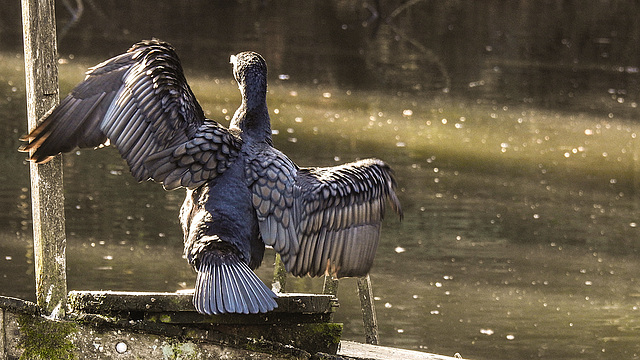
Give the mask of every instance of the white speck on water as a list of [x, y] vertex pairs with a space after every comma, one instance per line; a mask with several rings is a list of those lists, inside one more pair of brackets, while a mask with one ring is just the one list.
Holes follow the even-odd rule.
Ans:
[[331, 98], [332, 94], [330, 92], [326, 92], [321, 95], [325, 98]]
[[281, 74], [279, 75], [278, 76], [279, 80], [288, 80], [290, 79], [290, 75], [286, 74]]
[[494, 334], [494, 331], [491, 329], [481, 329], [480, 332], [482, 334], [490, 336]]
[[397, 254], [402, 253], [406, 251], [406, 249], [402, 247], [399, 246], [394, 249]]
[[411, 116], [413, 115], [413, 111], [409, 109], [405, 109], [405, 111], [404, 109], [402, 113], [403, 115], [404, 116]]
[[506, 339], [509, 340], [514, 340], [515, 338], [515, 336], [511, 334], [507, 334], [509, 335], [506, 335]]
[[392, 308], [393, 305], [390, 303], [388, 302], [384, 304], [385, 308]]

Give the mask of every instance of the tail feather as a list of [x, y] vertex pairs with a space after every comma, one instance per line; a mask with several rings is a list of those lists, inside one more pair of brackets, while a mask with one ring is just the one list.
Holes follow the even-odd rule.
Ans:
[[197, 276], [193, 304], [198, 312], [211, 315], [226, 313], [261, 313], [270, 311], [277, 307], [275, 300], [276, 296], [257, 276], [246, 263], [239, 259], [235, 254], [229, 253], [222, 254], [218, 253], [204, 253], [201, 258], [197, 270]]

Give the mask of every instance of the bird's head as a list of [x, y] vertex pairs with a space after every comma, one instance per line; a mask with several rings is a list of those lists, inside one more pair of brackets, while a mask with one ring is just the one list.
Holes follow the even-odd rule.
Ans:
[[251, 91], [266, 92], [266, 87], [267, 67], [266, 62], [262, 56], [257, 53], [249, 51], [230, 56], [230, 62], [233, 66], [233, 73], [241, 91], [245, 94], [246, 91]]

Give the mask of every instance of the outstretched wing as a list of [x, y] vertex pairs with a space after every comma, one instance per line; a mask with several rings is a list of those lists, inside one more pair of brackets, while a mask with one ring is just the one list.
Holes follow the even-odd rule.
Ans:
[[[30, 160], [43, 163], [60, 152], [67, 152], [79, 147], [96, 147], [109, 142], [115, 146], [128, 164], [134, 177], [139, 181], [152, 179], [164, 183], [167, 188], [182, 186], [194, 187], [203, 182], [198, 180], [207, 175], [206, 171], [224, 169], [235, 155], [237, 142], [236, 138], [214, 121], [206, 120], [203, 112], [187, 83], [178, 57], [171, 45], [155, 40], [138, 43], [125, 53], [108, 60], [90, 69], [85, 79], [54, 109], [50, 112], [42, 123], [21, 140], [28, 141], [20, 150], [31, 151]], [[224, 149], [228, 153], [224, 157], [217, 154]], [[200, 171], [200, 167], [205, 168], [205, 172]]]
[[275, 151], [262, 154], [247, 166], [247, 174], [252, 182], [253, 204], [259, 217], [261, 234], [265, 243], [272, 246], [281, 256], [287, 270], [297, 276], [330, 274], [338, 277], [353, 276], [362, 276], [368, 273], [372, 264], [380, 235], [380, 229], [387, 199], [398, 214], [402, 215], [400, 204], [395, 194], [396, 183], [389, 167], [381, 160], [369, 159], [333, 167], [300, 169], [281, 153]]

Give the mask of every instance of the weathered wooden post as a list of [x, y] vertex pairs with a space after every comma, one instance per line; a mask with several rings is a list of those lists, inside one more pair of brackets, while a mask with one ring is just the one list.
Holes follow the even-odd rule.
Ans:
[[[46, 314], [56, 318], [64, 317], [66, 309], [67, 290], [66, 279], [66, 244], [62, 179], [62, 166], [61, 155], [51, 161], [41, 165], [30, 163], [32, 208], [33, 216], [35, 275], [37, 304]], [[28, 122], [29, 129], [35, 128], [39, 119], [59, 102], [56, 31], [54, 0], [22, 0], [22, 7]]]
[[379, 340], [378, 335], [378, 331], [377, 318], [374, 304], [372, 284], [371, 283], [370, 275], [368, 273], [365, 277], [358, 278], [357, 283], [359, 296], [363, 317], [363, 321], [365, 333], [365, 342], [368, 344], [377, 345]]

